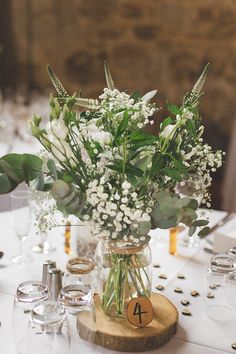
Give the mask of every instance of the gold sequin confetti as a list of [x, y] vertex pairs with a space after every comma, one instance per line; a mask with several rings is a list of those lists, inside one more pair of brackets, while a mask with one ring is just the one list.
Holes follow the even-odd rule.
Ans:
[[186, 306], [190, 305], [190, 301], [189, 300], [183, 299], [182, 301], [181, 299], [181, 304], [184, 306]]
[[208, 297], [206, 298], [213, 299], [215, 297], [214, 294], [213, 294], [210, 292], [208, 292], [206, 296]]
[[156, 268], [160, 268], [161, 267], [159, 263], [153, 263], [153, 267]]
[[163, 289], [164, 291], [164, 286], [162, 285], [157, 285], [155, 288], [158, 290], [162, 291]]
[[164, 274], [160, 274], [158, 277], [161, 279], [167, 279], [167, 276]]
[[232, 344], [231, 347], [232, 349], [236, 350], [236, 342]]
[[174, 289], [174, 292], [179, 293], [183, 293], [183, 290], [181, 288], [177, 287]]
[[185, 308], [182, 312], [183, 315], [188, 316], [192, 316], [192, 314], [190, 310], [186, 308], [186, 310]]
[[180, 279], [185, 279], [185, 276], [182, 274], [177, 274], [177, 278]]
[[198, 291], [196, 290], [192, 290], [191, 293], [192, 296], [195, 297], [199, 296], [200, 295]]
[[208, 287], [211, 289], [217, 289], [219, 286], [220, 288], [220, 284], [212, 284]]

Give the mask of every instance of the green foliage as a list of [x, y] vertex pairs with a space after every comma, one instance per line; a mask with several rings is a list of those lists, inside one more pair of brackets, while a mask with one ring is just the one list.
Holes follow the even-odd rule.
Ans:
[[174, 115], [180, 114], [181, 112], [180, 108], [177, 106], [168, 102], [167, 103], [167, 107], [168, 111]]
[[0, 160], [0, 194], [4, 193], [8, 193], [15, 189], [18, 185], [24, 181], [27, 183], [37, 178], [42, 169], [42, 164], [43, 164], [42, 160], [38, 157], [30, 154], [16, 154], [12, 153], [4, 156]]
[[[198, 226], [203, 226], [208, 224], [208, 220], [197, 220], [197, 216], [196, 209], [199, 206], [192, 202], [193, 199], [187, 197], [181, 198], [177, 195], [166, 191], [159, 191], [156, 197], [157, 201], [153, 208], [151, 215], [151, 224], [152, 228], [157, 228], [166, 229], [174, 227], [180, 223], [183, 223], [190, 227], [189, 234], [192, 235], [195, 231]], [[203, 230], [200, 231], [199, 235], [205, 232]]]
[[47, 68], [49, 76], [53, 85], [59, 96], [60, 97], [69, 97], [69, 95], [67, 91], [65, 89], [60, 81], [55, 74], [51, 68], [49, 64], [48, 64]]
[[129, 138], [130, 139], [129, 142], [131, 144], [131, 148], [132, 146], [135, 148], [144, 146], [151, 145], [155, 144], [158, 140], [158, 137], [146, 132], [142, 131], [136, 131], [132, 133], [131, 134]]

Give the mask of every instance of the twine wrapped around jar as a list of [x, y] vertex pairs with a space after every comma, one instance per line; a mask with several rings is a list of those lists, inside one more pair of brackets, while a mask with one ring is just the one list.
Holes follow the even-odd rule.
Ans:
[[95, 263], [90, 259], [79, 257], [75, 257], [68, 260], [66, 267], [69, 273], [74, 274], [80, 275], [81, 274], [87, 274], [93, 271], [95, 267]]

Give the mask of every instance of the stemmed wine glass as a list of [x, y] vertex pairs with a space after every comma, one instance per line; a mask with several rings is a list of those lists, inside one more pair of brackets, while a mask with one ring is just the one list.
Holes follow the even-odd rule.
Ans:
[[32, 256], [24, 254], [22, 245], [23, 241], [27, 238], [30, 230], [31, 224], [31, 218], [30, 201], [31, 193], [26, 190], [16, 190], [10, 194], [11, 213], [12, 223], [13, 230], [20, 241], [20, 245], [19, 254], [12, 258], [12, 262], [19, 264], [22, 264], [26, 262], [30, 262], [32, 260]]

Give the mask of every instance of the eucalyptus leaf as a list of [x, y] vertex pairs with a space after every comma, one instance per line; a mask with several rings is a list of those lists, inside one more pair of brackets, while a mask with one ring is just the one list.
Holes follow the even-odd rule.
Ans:
[[201, 239], [201, 237], [206, 237], [204, 236], [208, 235], [209, 231], [210, 231], [210, 227], [208, 226], [205, 227], [201, 230], [199, 231], [198, 235]]
[[47, 165], [48, 169], [53, 177], [54, 177], [55, 181], [58, 177], [58, 175], [56, 167], [54, 160], [50, 159], [47, 161]]
[[189, 229], [188, 233], [190, 237], [194, 235], [193, 234], [196, 232], [196, 226], [191, 226]]
[[204, 226], [208, 225], [209, 223], [209, 221], [207, 220], [199, 219], [195, 221], [194, 221], [192, 225], [197, 227]]
[[2, 173], [0, 173], [0, 194], [8, 193], [12, 191], [12, 190], [17, 186], [10, 182], [10, 181], [6, 175]]

